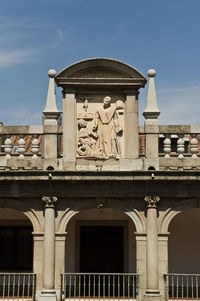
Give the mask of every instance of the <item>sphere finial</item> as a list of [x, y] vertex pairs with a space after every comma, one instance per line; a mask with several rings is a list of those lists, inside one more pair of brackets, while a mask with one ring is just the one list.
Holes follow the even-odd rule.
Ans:
[[153, 69], [149, 69], [147, 73], [149, 77], [155, 77], [156, 75], [156, 71]]
[[50, 69], [48, 72], [48, 76], [51, 78], [55, 78], [56, 74], [56, 71], [54, 69]]

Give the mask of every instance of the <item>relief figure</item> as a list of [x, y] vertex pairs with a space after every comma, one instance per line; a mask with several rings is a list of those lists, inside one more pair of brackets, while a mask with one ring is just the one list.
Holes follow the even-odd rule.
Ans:
[[95, 148], [97, 137], [97, 133], [89, 131], [88, 128], [87, 123], [84, 119], [80, 119], [78, 122], [78, 130], [79, 128], [78, 136], [79, 134], [78, 141], [78, 146], [77, 151], [80, 156], [93, 156], [95, 152]]
[[98, 137], [96, 146], [99, 151], [104, 157], [108, 158], [113, 157], [113, 158], [117, 158], [121, 156], [121, 151], [120, 147], [119, 136], [122, 135], [123, 130], [121, 126], [119, 124], [119, 119], [116, 106], [111, 106], [111, 98], [110, 96], [106, 96], [103, 100], [103, 104], [102, 108], [98, 109], [95, 114], [93, 130], [97, 132]]

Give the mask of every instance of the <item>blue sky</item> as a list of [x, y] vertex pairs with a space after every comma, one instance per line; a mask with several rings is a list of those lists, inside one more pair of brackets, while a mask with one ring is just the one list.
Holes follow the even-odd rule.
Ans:
[[[157, 71], [156, 82], [158, 105], [161, 112], [159, 120], [161, 124], [200, 124], [200, 7], [200, 0], [64, 0], [0, 0], [0, 102], [1, 106], [0, 119], [6, 125], [41, 124], [42, 110], [44, 109], [48, 85], [48, 70], [52, 68], [58, 72], [67, 66], [77, 61], [93, 57], [106, 57], [120, 60], [133, 66], [145, 75], [149, 68], [153, 68]], [[146, 99], [147, 87], [140, 93], [140, 123], [143, 123], [142, 111], [144, 110]], [[58, 106], [62, 110], [61, 91], [57, 88]]]

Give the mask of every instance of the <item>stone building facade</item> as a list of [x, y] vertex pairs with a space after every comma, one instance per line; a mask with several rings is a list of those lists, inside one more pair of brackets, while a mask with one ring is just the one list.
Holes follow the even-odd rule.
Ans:
[[[200, 126], [185, 125], [175, 126], [169, 125], [165, 126], [159, 125], [158, 119], [160, 112], [157, 105], [156, 93], [154, 80], [156, 73], [152, 68], [148, 72], [149, 81], [146, 107], [143, 113], [145, 120], [144, 126], [139, 126], [138, 117], [139, 90], [145, 87], [147, 80], [138, 70], [124, 63], [110, 59], [97, 58], [78, 62], [66, 68], [57, 74], [53, 69], [49, 71], [49, 85], [42, 126], [0, 126], [1, 147], [0, 166], [0, 228], [1, 254], [0, 293], [8, 292], [9, 281], [14, 282], [20, 274], [30, 274], [36, 280], [30, 286], [33, 290], [31, 295], [37, 300], [76, 299], [104, 298], [149, 300], [191, 297], [198, 299], [200, 261], [199, 257], [200, 245], [198, 238], [200, 219], [199, 209], [200, 199], [199, 172], [200, 168], [199, 145]], [[55, 84], [63, 89], [63, 113], [57, 109], [55, 90]], [[13, 290], [13, 295], [17, 296], [17, 290]], [[21, 279], [18, 285], [21, 291]], [[7, 280], [7, 273], [12, 277]]]

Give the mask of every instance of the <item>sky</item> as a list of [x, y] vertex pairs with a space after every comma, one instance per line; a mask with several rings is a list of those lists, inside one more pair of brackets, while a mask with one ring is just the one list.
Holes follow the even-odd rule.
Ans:
[[[62, 0], [0, 0], [0, 120], [6, 125], [12, 125], [41, 124], [42, 115], [45, 105], [48, 86], [48, 70], [53, 68], [58, 72], [71, 64], [88, 58], [101, 57], [116, 59], [131, 65], [147, 77], [147, 71], [151, 68], [155, 69], [157, 73], [155, 78], [158, 106], [161, 112], [159, 119], [159, 124], [200, 124], [200, 7], [200, 0]], [[145, 123], [142, 114], [145, 107], [148, 84], [141, 90], [139, 98], [140, 124]], [[62, 111], [62, 103], [61, 88], [56, 88], [58, 107]]]

